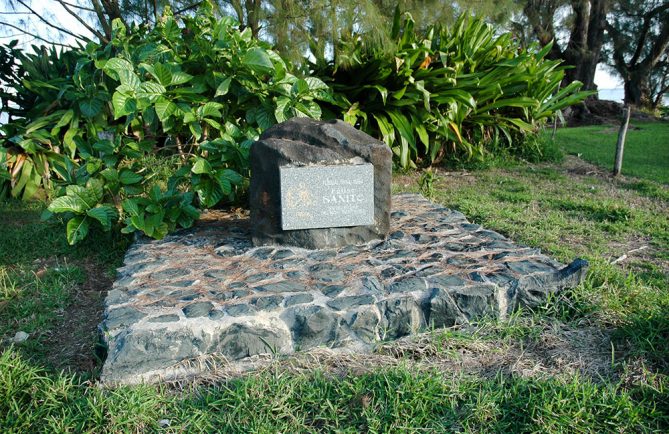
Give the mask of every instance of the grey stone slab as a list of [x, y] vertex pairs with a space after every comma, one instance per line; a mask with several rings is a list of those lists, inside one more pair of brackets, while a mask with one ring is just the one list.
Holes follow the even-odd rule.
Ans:
[[212, 303], [207, 301], [202, 301], [204, 302], [199, 302], [190, 304], [184, 307], [182, 310], [184, 314], [187, 318], [194, 318], [198, 317], [207, 316], [211, 310], [212, 311], [214, 307]]
[[281, 214], [282, 230], [288, 230], [370, 225], [374, 223], [374, 173], [372, 164], [360, 164], [356, 165], [323, 165], [303, 167], [284, 166], [279, 168], [281, 191]]
[[[314, 250], [300, 248], [240, 246], [239, 233], [248, 233], [249, 220], [237, 217], [214, 220], [208, 218], [194, 227], [169, 236], [167, 241], [150, 241], [134, 245], [123, 269], [105, 303], [105, 319], [101, 327], [109, 355], [103, 370], [102, 381], [147, 382], [168, 377], [175, 366], [206, 369], [211, 364], [202, 362], [200, 358], [224, 356], [229, 363], [246, 363], [246, 356], [265, 354], [283, 354], [319, 346], [368, 351], [380, 340], [394, 339], [424, 330], [425, 326], [444, 327], [478, 321], [483, 317], [506, 318], [515, 308], [546, 303], [551, 293], [578, 285], [585, 277], [587, 262], [578, 260], [565, 267], [533, 249], [523, 247], [468, 222], [444, 208], [435, 206], [418, 196], [402, 195], [394, 197], [396, 207], [402, 211], [391, 232], [401, 231], [404, 235], [385, 240], [372, 240], [360, 245]], [[132, 257], [143, 264], [152, 262], [151, 258], [162, 258], [158, 267], [133, 266]], [[231, 246], [228, 257], [217, 255], [216, 250]], [[424, 235], [438, 239], [433, 243], [420, 244]], [[457, 221], [452, 225], [443, 223], [450, 220]]]

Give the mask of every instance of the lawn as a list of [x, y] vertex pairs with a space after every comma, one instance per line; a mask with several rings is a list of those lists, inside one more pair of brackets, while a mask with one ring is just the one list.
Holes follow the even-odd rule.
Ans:
[[[669, 185], [669, 122], [647, 122], [631, 120], [626, 137], [622, 170], [622, 174], [652, 180]], [[613, 169], [619, 125], [600, 125], [574, 128], [559, 128], [555, 137], [555, 142], [568, 153], [579, 156], [584, 159], [608, 170]], [[550, 132], [545, 132], [545, 138], [550, 137]]]
[[[88, 244], [68, 249], [62, 223], [40, 221], [41, 204], [0, 203], [0, 346], [0, 432], [293, 432], [316, 431], [359, 432], [516, 432], [520, 431], [567, 432], [665, 432], [669, 431], [669, 245], [669, 188], [653, 181], [624, 178], [612, 180], [595, 167], [572, 156], [559, 164], [514, 165], [472, 172], [436, 172], [422, 192], [434, 200], [463, 212], [472, 220], [565, 261], [581, 256], [592, 263], [585, 283], [554, 298], [537, 310], [518, 313], [504, 323], [491, 320], [472, 326], [433, 331], [395, 343], [382, 343], [373, 354], [340, 356], [318, 351], [279, 360], [259, 372], [200, 385], [124, 387], [110, 391], [96, 386], [100, 365], [94, 332], [101, 315], [101, 300], [130, 240], [97, 232]], [[393, 191], [419, 191], [419, 175], [396, 175]], [[10, 343], [18, 330], [30, 334], [23, 343]]]

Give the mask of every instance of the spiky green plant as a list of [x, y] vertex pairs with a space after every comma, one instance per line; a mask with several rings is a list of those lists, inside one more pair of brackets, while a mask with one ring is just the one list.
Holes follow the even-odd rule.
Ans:
[[527, 135], [536, 133], [543, 122], [567, 106], [579, 102], [590, 94], [578, 91], [581, 84], [575, 81], [558, 91], [566, 67], [544, 58], [551, 47], [522, 49], [509, 33], [498, 35], [490, 24], [463, 13], [452, 28], [432, 27], [420, 34], [414, 31], [414, 21], [409, 14], [401, 15], [397, 9], [391, 33], [397, 47], [393, 54], [364, 47], [363, 39], [353, 39], [352, 62], [346, 66], [332, 64], [317, 72], [330, 82], [336, 94], [341, 115], [349, 122], [386, 142], [393, 150], [402, 168], [433, 164], [448, 155], [468, 158], [481, 157], [490, 152], [533, 145], [524, 140]]

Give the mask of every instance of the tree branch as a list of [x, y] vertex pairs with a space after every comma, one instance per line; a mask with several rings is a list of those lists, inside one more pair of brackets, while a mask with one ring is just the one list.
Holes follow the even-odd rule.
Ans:
[[637, 39], [637, 47], [630, 62], [633, 65], [637, 63], [643, 51], [643, 48], [645, 44], [646, 38], [651, 27], [653, 19], [656, 15], [660, 14], [665, 10], [669, 9], [669, 2], [666, 3], [655, 8], [648, 12], [643, 15], [643, 25], [641, 30]]
[[27, 31], [15, 25], [6, 22], [0, 21], [0, 24], [17, 30], [23, 34], [27, 35], [44, 42], [48, 44], [53, 45], [74, 49], [77, 48], [70, 45], [54, 42], [48, 40], [40, 36], [33, 33]]
[[87, 7], [63, 1], [60, 1], [60, 3], [67, 5], [74, 8], [91, 12], [95, 12], [96, 11], [92, 8]]
[[67, 3], [61, 0], [56, 0], [65, 10], [79, 22], [88, 30], [106, 44], [108, 42], [104, 36], [98, 31], [92, 27], [81, 18], [78, 14], [68, 7]]
[[200, 6], [203, 2], [204, 1], [199, 1], [195, 3], [185, 7], [175, 12], [174, 11], [174, 15], [179, 15], [183, 13], [196, 8]]
[[[59, 31], [67, 34], [77, 39], [82, 39], [88, 43], [89, 39], [81, 35], [78, 35], [68, 30], [55, 25], [48, 21], [29, 6], [22, 0], [17, 0], [17, 2], [21, 4], [40, 20], [50, 27], [51, 27]], [[41, 37], [37, 39], [42, 39]]]
[[106, 18], [104, 14], [103, 8], [98, 0], [91, 0], [100, 24], [105, 32], [106, 38], [108, 40], [110, 40], [112, 36], [112, 32], [111, 27], [109, 22]]
[[627, 63], [625, 62], [623, 54], [624, 48], [624, 44], [620, 32], [607, 21], [606, 25], [606, 29], [608, 34], [612, 41], [613, 45], [613, 57], [615, 68], [625, 81], [628, 79], [629, 67]]

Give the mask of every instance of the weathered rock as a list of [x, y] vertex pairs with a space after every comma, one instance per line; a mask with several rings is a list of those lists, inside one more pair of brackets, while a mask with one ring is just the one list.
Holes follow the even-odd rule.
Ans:
[[435, 288], [429, 302], [429, 308], [428, 323], [431, 327], [438, 328], [450, 327], [456, 324], [462, 324], [467, 322], [465, 315], [461, 312], [452, 296], [451, 296], [447, 290]]
[[413, 297], [407, 296], [402, 296], [376, 303], [382, 315], [381, 327], [382, 339], [396, 339], [411, 334], [416, 333], [424, 324], [424, 316], [417, 302]]
[[[250, 159], [252, 176], [250, 186], [250, 203], [253, 243], [257, 245], [270, 244], [283, 244], [315, 249], [365, 243], [372, 239], [384, 238], [389, 233], [390, 194], [392, 163], [390, 149], [383, 143], [341, 121], [324, 122], [303, 118], [295, 118], [269, 128], [251, 148]], [[366, 226], [290, 230], [281, 230], [281, 201], [279, 175], [279, 167], [290, 165], [297, 166], [320, 165], [348, 165], [357, 163], [361, 159], [372, 164], [374, 169], [374, 224]]]
[[104, 324], [109, 331], [122, 326], [128, 326], [138, 321], [146, 316], [146, 314], [132, 307], [126, 306], [113, 309], [108, 311]]
[[231, 305], [226, 308], [226, 312], [230, 315], [235, 317], [247, 315], [255, 311], [252, 307], [246, 304], [234, 304], [236, 305]]
[[234, 360], [237, 360], [254, 355], [261, 354], [271, 354], [277, 350], [285, 346], [290, 339], [287, 333], [281, 329], [269, 329], [261, 327], [252, 327], [242, 324], [234, 324], [222, 332], [218, 341], [212, 349]]
[[292, 318], [288, 318], [288, 323], [292, 325], [291, 330], [293, 334], [294, 340], [301, 350], [327, 344], [334, 341], [336, 334], [338, 322], [332, 312], [325, 308], [320, 306], [315, 305], [306, 307], [298, 306], [292, 310]]
[[293, 306], [298, 304], [311, 303], [314, 299], [312, 295], [308, 293], [304, 293], [306, 294], [298, 294], [291, 296], [287, 297], [285, 303], [285, 307], [288, 307]]
[[260, 286], [253, 288], [257, 291], [269, 293], [272, 292], [302, 292], [307, 289], [305, 285], [299, 282], [282, 281], [280, 282], [272, 283]]
[[353, 333], [364, 342], [369, 344], [379, 340], [379, 326], [381, 319], [378, 309], [374, 306], [370, 306], [359, 310], [358, 312], [354, 313], [350, 327]]
[[283, 301], [283, 297], [279, 295], [268, 295], [270, 296], [255, 298], [250, 302], [259, 310], [274, 310], [280, 307], [280, 306]]
[[359, 295], [341, 297], [333, 299], [327, 302], [327, 305], [331, 308], [338, 311], [343, 310], [362, 305], [369, 305], [375, 302], [375, 298], [371, 295], [367, 294]]
[[176, 322], [180, 319], [178, 315], [174, 314], [167, 314], [165, 315], [161, 315], [154, 317], [150, 318], [148, 321], [152, 323], [163, 323]]
[[188, 318], [194, 318], [198, 317], [207, 316], [214, 307], [212, 303], [207, 301], [199, 302], [187, 305], [182, 309], [184, 314]]
[[482, 284], [478, 285], [463, 287], [452, 290], [451, 295], [459, 309], [464, 315], [467, 320], [481, 318], [485, 316], [496, 317], [499, 312], [496, 297], [496, 286], [492, 284]]
[[23, 331], [17, 331], [12, 339], [12, 342], [17, 343], [21, 343], [25, 341], [29, 338], [29, 334]]

